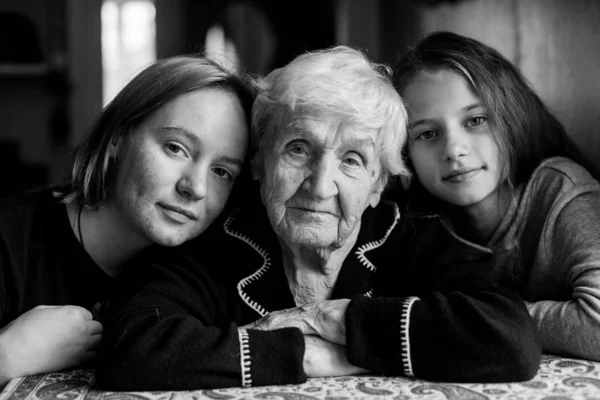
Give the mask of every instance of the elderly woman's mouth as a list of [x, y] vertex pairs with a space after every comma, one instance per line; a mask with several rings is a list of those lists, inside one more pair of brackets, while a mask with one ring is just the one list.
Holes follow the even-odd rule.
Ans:
[[337, 218], [339, 214], [335, 211], [322, 209], [309, 208], [299, 207], [289, 207], [288, 210], [294, 214], [299, 216], [312, 217], [317, 217], [321, 216], [323, 217], [332, 216]]

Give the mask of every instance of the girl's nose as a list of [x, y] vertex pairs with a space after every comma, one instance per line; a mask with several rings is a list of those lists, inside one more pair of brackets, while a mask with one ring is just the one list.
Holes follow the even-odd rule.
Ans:
[[448, 132], [446, 135], [446, 139], [444, 143], [443, 154], [443, 159], [451, 161], [456, 160], [463, 156], [467, 155], [469, 153], [469, 149], [468, 136], [465, 132], [460, 132], [458, 129], [452, 132]]
[[208, 175], [209, 171], [207, 167], [199, 167], [201, 168], [196, 168], [190, 171], [180, 178], [177, 184], [177, 191], [191, 200], [200, 200], [206, 196], [207, 190]]

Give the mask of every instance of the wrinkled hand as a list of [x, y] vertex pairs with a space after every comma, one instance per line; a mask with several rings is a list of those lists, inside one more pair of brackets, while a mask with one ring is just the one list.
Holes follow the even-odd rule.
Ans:
[[245, 329], [273, 330], [288, 327], [294, 327], [298, 328], [306, 335], [316, 335], [330, 342], [345, 345], [346, 340], [345, 314], [350, 299], [339, 299], [337, 300], [328, 300], [279, 311], [272, 312], [251, 324], [244, 326]]
[[321, 338], [315, 336], [307, 335], [305, 338], [305, 352], [303, 366], [308, 377], [342, 376], [359, 374], [369, 372], [362, 368], [350, 364], [347, 359], [345, 346], [329, 342]]
[[102, 325], [92, 319], [92, 314], [86, 309], [76, 306], [38, 306], [25, 313], [0, 330], [0, 386], [7, 381], [15, 377], [35, 374], [52, 372], [77, 366], [92, 360], [96, 355], [95, 349], [100, 343], [102, 336]]

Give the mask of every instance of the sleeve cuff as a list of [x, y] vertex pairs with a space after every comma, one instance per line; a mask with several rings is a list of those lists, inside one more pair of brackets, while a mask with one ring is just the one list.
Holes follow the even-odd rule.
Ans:
[[238, 328], [238, 332], [240, 347], [240, 358], [242, 387], [289, 384], [296, 384], [305, 382], [307, 377], [303, 368], [303, 362], [305, 349], [304, 336], [298, 328], [285, 328], [271, 331], [249, 330]]
[[413, 304], [419, 300], [417, 297], [395, 298], [370, 298], [363, 296], [357, 296], [351, 300], [346, 312], [346, 328], [348, 361], [353, 364], [376, 373], [393, 373], [408, 376], [414, 376], [411, 358], [411, 345], [409, 336], [410, 316]]

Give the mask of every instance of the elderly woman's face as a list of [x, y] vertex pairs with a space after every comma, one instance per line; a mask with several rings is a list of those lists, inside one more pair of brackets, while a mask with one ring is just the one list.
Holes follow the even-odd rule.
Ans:
[[290, 244], [316, 248], [340, 248], [352, 233], [359, 229], [361, 216], [369, 205], [375, 206], [379, 200], [382, 188], [379, 180], [380, 160], [376, 145], [376, 133], [357, 129], [337, 119], [307, 115], [296, 115], [282, 124], [278, 132], [274, 133], [255, 163], [255, 176], [260, 179], [262, 200], [266, 207], [270, 221], [278, 235]]

